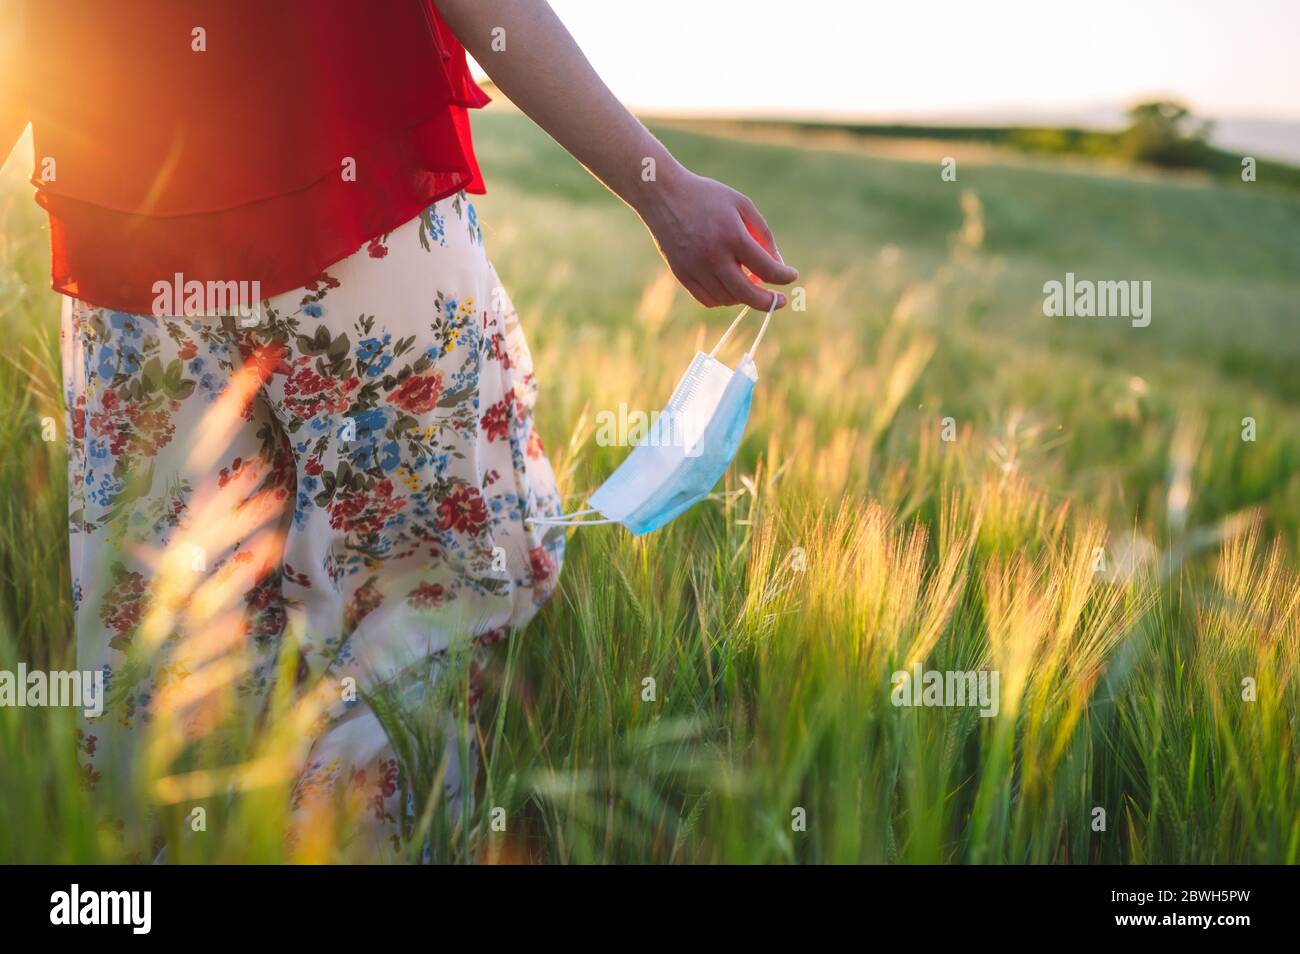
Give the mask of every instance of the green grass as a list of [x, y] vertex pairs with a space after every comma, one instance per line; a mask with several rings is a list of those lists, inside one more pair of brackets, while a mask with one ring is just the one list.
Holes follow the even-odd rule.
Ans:
[[[689, 166], [748, 192], [765, 212], [806, 292], [807, 311], [781, 313], [758, 358], [760, 379], [745, 445], [718, 493], [661, 532], [639, 540], [611, 527], [576, 531], [554, 602], [501, 652], [478, 724], [487, 751], [475, 811], [456, 831], [432, 825], [433, 856], [444, 860], [576, 862], [1295, 862], [1300, 859], [1300, 436], [1299, 381], [1300, 201], [1284, 193], [1025, 163], [961, 162], [957, 183], [940, 181], [939, 160], [911, 162], [663, 129], [664, 140]], [[476, 116], [477, 143], [492, 192], [478, 201], [490, 251], [524, 318], [542, 389], [537, 421], [575, 504], [626, 452], [594, 445], [595, 413], [619, 406], [658, 408], [694, 350], [727, 320], [674, 293], [640, 224], [518, 115]], [[0, 192], [0, 308], [8, 361], [0, 364], [0, 666], [71, 663], [62, 445], [41, 440], [41, 418], [60, 418], [56, 299], [46, 292], [41, 218], [11, 167]], [[98, 823], [122, 807], [91, 798], [78, 784], [68, 712], [0, 709], [0, 860], [149, 860], [156, 845], [146, 823], [115, 832]], [[238, 796], [210, 798], [206, 833], [178, 835], [193, 799], [143, 771], [140, 790], [159, 802], [171, 861], [364, 858], [337, 820], [307, 845], [283, 846], [285, 781], [242, 784]], [[1043, 317], [1042, 284], [1067, 272], [1093, 279], [1152, 280], [1153, 324]], [[929, 670], [998, 669], [1002, 708], [988, 720], [965, 708], [895, 708], [889, 674], [919, 661]], [[301, 731], [287, 696], [267, 731], [241, 713], [221, 732], [251, 758], [285, 759]], [[1256, 419], [1257, 441], [1242, 441], [1242, 417]], [[1256, 682], [1256, 701], [1242, 700], [1244, 677]], [[947, 417], [958, 439], [940, 438]]]

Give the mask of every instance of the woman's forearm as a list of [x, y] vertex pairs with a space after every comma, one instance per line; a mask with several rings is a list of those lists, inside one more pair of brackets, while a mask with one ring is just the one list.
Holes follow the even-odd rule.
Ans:
[[[625, 108], [602, 81], [570, 34], [544, 0], [435, 0], [449, 27], [507, 97], [617, 195], [640, 212], [657, 196], [659, 188], [681, 174], [681, 167], [656, 138]], [[643, 175], [647, 158], [654, 161], [654, 180]]]

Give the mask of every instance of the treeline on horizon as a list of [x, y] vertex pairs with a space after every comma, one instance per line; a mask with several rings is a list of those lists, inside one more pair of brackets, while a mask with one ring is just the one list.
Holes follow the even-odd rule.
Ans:
[[[1028, 153], [1084, 156], [1102, 159], [1117, 159], [1168, 169], [1201, 170], [1220, 178], [1241, 181], [1244, 160], [1248, 154], [1222, 150], [1207, 142], [1213, 121], [1199, 121], [1184, 107], [1172, 101], [1156, 101], [1140, 104], [1127, 111], [1130, 125], [1119, 131], [1101, 131], [1070, 127], [1030, 126], [951, 126], [947, 125], [846, 123], [817, 121], [776, 121], [776, 125], [805, 130], [832, 129], [863, 136], [964, 141], [1009, 147]], [[1300, 191], [1300, 167], [1255, 156], [1255, 181]]]

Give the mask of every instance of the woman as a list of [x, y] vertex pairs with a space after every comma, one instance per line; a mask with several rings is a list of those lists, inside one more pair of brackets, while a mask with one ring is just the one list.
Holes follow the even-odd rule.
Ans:
[[[221, 716], [219, 687], [257, 700], [292, 634], [303, 684], [324, 686], [321, 725], [295, 787], [300, 810], [342, 787], [353, 789], [381, 830], [394, 835], [407, 815], [397, 760], [366, 693], [420, 695], [458, 652], [476, 672], [486, 647], [529, 620], [554, 589], [564, 538], [527, 521], [560, 512], [554, 477], [532, 425], [536, 386], [519, 320], [484, 251], [482, 226], [467, 193], [483, 193], [466, 112], [488, 102], [465, 68], [467, 47], [506, 95], [641, 216], [678, 281], [702, 304], [768, 306], [773, 293], [755, 283], [794, 281], [754, 204], [731, 188], [689, 172], [610, 94], [544, 0], [201, 0], [182, 5], [165, 1], [23, 0], [22, 84], [8, 84], [0, 112], [5, 148], [33, 121], [38, 202], [50, 213], [53, 287], [65, 295], [63, 342], [68, 425], [72, 569], [80, 668], [104, 672], [111, 702], [81, 739], [87, 781], [103, 790], [118, 780], [143, 721], [173, 719], [178, 731], [163, 764]], [[454, 743], [447, 795], [459, 792]]]

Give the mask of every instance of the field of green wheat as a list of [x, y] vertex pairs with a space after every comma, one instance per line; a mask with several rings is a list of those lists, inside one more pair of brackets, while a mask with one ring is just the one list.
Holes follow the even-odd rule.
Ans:
[[[412, 844], [380, 848], [382, 861], [673, 863], [1153, 863], [1300, 862], [1300, 198], [1262, 183], [1236, 185], [958, 154], [956, 182], [939, 176], [945, 149], [887, 160], [862, 147], [759, 141], [667, 126], [657, 131], [685, 164], [753, 196], [800, 275], [803, 309], [779, 312], [758, 359], [760, 378], [742, 451], [713, 496], [661, 531], [639, 539], [610, 526], [574, 531], [559, 591], [540, 618], [500, 647], [476, 727], [484, 758], [471, 813], [422, 825]], [[495, 112], [476, 118], [476, 141], [491, 191], [477, 201], [489, 251], [524, 320], [541, 388], [536, 419], [573, 506], [627, 454], [593, 440], [602, 410], [661, 407], [690, 357], [732, 317], [702, 309], [674, 286], [637, 220], [520, 116]], [[286, 842], [287, 761], [303, 729], [299, 702], [285, 692], [267, 721], [236, 712], [219, 728], [242, 765], [215, 764], [217, 745], [175, 761], [143, 759], [131, 813], [91, 793], [78, 778], [72, 711], [0, 708], [0, 861], [232, 861], [350, 861], [374, 857], [338, 815], [307, 838]], [[61, 421], [56, 297], [46, 290], [47, 236], [16, 156], [0, 185], [0, 666], [72, 667], [63, 450], [42, 421]], [[1043, 316], [1043, 284], [1065, 276], [1152, 281], [1152, 323]], [[914, 668], [1000, 673], [1000, 708], [988, 719], [971, 707], [896, 707], [890, 674]], [[425, 752], [420, 719], [406, 719], [401, 748]], [[187, 823], [198, 801], [208, 811], [202, 832]]]

